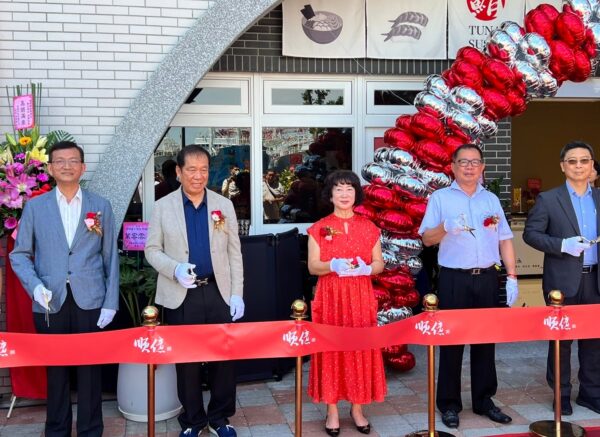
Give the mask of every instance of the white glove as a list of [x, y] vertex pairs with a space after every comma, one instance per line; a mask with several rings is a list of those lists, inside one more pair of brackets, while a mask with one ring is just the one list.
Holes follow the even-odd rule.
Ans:
[[186, 263], [181, 263], [176, 266], [174, 273], [175, 277], [181, 286], [188, 289], [197, 287], [196, 286], [195, 282], [196, 276], [193, 272], [193, 270], [196, 266], [194, 264]]
[[235, 295], [230, 296], [230, 314], [232, 317], [232, 321], [235, 321], [243, 317], [245, 308], [245, 304], [241, 296]]
[[457, 216], [456, 218], [448, 219], [444, 220], [444, 224], [443, 226], [445, 231], [450, 234], [455, 235], [457, 235], [464, 231], [464, 226], [461, 222]]
[[372, 267], [364, 262], [361, 257], [357, 256], [356, 258], [358, 265], [357, 267], [349, 269], [340, 273], [340, 276], [367, 276], [371, 275]]
[[507, 302], [506, 302], [509, 307], [512, 307], [515, 303], [518, 297], [519, 293], [518, 287], [518, 283], [517, 278], [507, 277], [506, 286]]
[[116, 310], [102, 308], [100, 314], [97, 324], [97, 326], [101, 329], [105, 328], [107, 325], [111, 323], [116, 313]]
[[582, 242], [584, 241], [581, 236], [576, 236], [568, 238], [562, 240], [561, 248], [561, 252], [569, 254], [576, 257], [579, 257], [583, 251], [591, 247], [590, 242]]
[[35, 301], [41, 305], [44, 309], [49, 311], [49, 302], [52, 298], [52, 291], [45, 288], [43, 284], [39, 284], [34, 290], [33, 295]]
[[350, 269], [351, 269], [351, 261], [350, 259], [342, 258], [332, 258], [329, 265], [331, 271], [337, 273], [339, 277], [340, 275], [341, 277], [342, 273]]

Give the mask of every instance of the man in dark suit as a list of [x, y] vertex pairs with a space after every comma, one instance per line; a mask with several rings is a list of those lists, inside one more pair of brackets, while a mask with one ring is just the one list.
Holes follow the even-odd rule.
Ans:
[[[49, 154], [49, 171], [56, 181], [56, 188], [27, 202], [23, 212], [14, 249], [9, 255], [14, 270], [33, 302], [33, 315], [36, 331], [41, 334], [64, 334], [97, 332], [111, 323], [119, 304], [119, 267], [114, 216], [108, 200], [81, 188], [79, 182], [86, 169], [83, 149], [73, 142], [63, 141], [54, 145]], [[77, 436], [100, 437], [103, 432], [101, 380], [101, 366], [78, 366], [76, 370], [78, 387]], [[69, 366], [48, 366], [47, 370], [48, 394], [45, 437], [70, 437], [72, 424]]]
[[[600, 304], [598, 261], [599, 247], [595, 242], [600, 230], [600, 218], [596, 212], [600, 207], [600, 191], [591, 188], [589, 180], [594, 164], [594, 153], [590, 145], [582, 142], [572, 142], [564, 146], [560, 154], [560, 166], [566, 178], [565, 184], [539, 195], [527, 219], [523, 236], [525, 242], [534, 248], [544, 252], [543, 290], [545, 295], [550, 291], [556, 289], [564, 293], [566, 305], [587, 304]], [[579, 354], [579, 393], [575, 402], [600, 414], [600, 339], [595, 339], [578, 340]], [[561, 411], [565, 415], [573, 414], [570, 401], [571, 389], [570, 377], [571, 373], [570, 358], [572, 340], [562, 340], [560, 348]], [[548, 351], [547, 380], [550, 387], [554, 388], [554, 343], [550, 342]]]

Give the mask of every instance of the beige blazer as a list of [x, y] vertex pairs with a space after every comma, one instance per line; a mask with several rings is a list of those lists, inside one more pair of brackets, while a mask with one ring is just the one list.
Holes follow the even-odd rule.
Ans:
[[[174, 277], [175, 268], [180, 263], [189, 261], [188, 243], [181, 188], [175, 191], [157, 201], [154, 206], [145, 249], [145, 255], [148, 261], [159, 273], [157, 285], [156, 303], [170, 309], [175, 309], [182, 304], [187, 294], [188, 290], [180, 285]], [[213, 269], [217, 285], [225, 302], [229, 305], [231, 294], [243, 296], [243, 266], [237, 220], [232, 201], [207, 189], [207, 207], [210, 248]], [[214, 210], [220, 210], [226, 219], [224, 229], [216, 229], [210, 215]], [[191, 288], [191, 292], [197, 291]]]

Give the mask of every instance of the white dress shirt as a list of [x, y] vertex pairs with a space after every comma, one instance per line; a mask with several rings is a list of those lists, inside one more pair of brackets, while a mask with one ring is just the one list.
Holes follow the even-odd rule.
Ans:
[[79, 221], [82, 220], [81, 214], [82, 202], [82, 192], [80, 187], [72, 200], [69, 203], [66, 198], [57, 187], [56, 193], [58, 205], [63, 226], [69, 247], [71, 247], [76, 231], [79, 225]]

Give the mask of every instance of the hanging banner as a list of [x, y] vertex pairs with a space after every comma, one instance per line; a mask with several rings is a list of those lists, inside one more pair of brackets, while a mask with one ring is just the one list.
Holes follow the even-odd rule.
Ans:
[[526, 0], [526, 9], [525, 13], [529, 12], [530, 10], [534, 9], [541, 4], [549, 4], [555, 7], [557, 10], [562, 11], [562, 7], [563, 1], [561, 0]]
[[371, 58], [394, 59], [446, 59], [447, 0], [405, 0], [400, 2], [396, 0], [367, 0], [367, 57]]
[[525, 0], [448, 0], [448, 59], [455, 59], [457, 51], [462, 47], [469, 46], [483, 50], [486, 44], [486, 40], [492, 31], [497, 28], [505, 21], [513, 21], [523, 26], [525, 7]]
[[365, 0], [313, 0], [309, 2], [305, 0], [285, 0], [283, 4], [283, 20], [282, 53], [285, 56], [316, 58], [364, 58], [366, 54], [365, 47]]
[[29, 129], [34, 127], [34, 106], [32, 94], [27, 94], [25, 95], [15, 96], [13, 99], [13, 125], [15, 130]]

